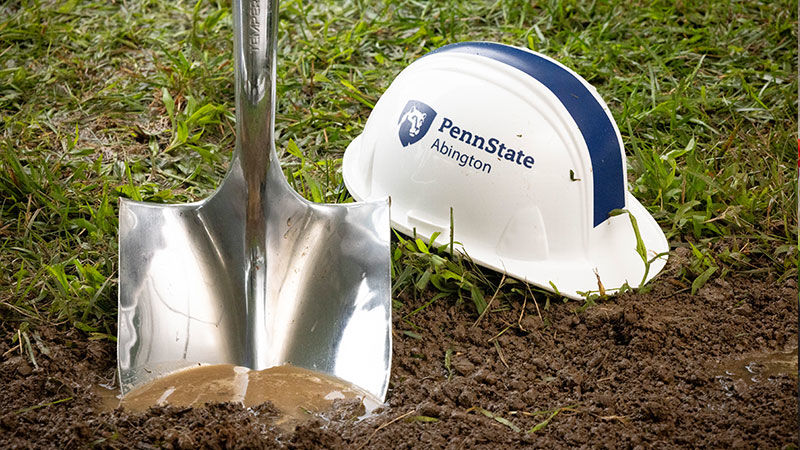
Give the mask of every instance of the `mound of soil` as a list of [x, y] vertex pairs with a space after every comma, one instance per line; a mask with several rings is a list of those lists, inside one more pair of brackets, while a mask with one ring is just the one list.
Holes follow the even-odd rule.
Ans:
[[0, 348], [0, 448], [54, 447], [193, 448], [201, 444], [216, 447], [338, 448], [508, 448], [531, 446], [551, 448], [596, 447], [787, 447], [798, 443], [797, 357], [798, 291], [795, 279], [778, 284], [766, 277], [736, 275], [710, 282], [695, 295], [674, 276], [682, 257], [678, 252], [648, 294], [628, 293], [579, 312], [577, 302], [552, 304], [511, 302], [486, 314], [479, 322], [470, 309], [443, 298], [403, 321], [403, 317], [429, 299], [404, 299], [404, 309], [394, 311], [394, 359], [387, 406], [369, 418], [358, 420], [360, 405], [345, 403], [288, 431], [276, 426], [277, 413], [270, 403], [248, 410], [233, 404], [218, 404], [200, 408], [157, 407], [138, 415], [119, 410], [103, 412], [94, 386], [114, 381], [114, 344], [86, 340], [80, 333], [43, 329], [30, 341], [36, 367], [27, 353], [8, 346], [13, 329], [3, 327]]

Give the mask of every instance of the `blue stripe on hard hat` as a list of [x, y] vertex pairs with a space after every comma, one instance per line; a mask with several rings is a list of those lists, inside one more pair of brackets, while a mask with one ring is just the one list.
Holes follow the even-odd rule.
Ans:
[[549, 60], [528, 51], [502, 44], [486, 42], [465, 42], [444, 46], [428, 54], [451, 52], [465, 53], [487, 57], [511, 66], [533, 77], [553, 92], [571, 114], [582, 134], [589, 150], [593, 173], [594, 213], [594, 227], [607, 219], [611, 210], [625, 207], [623, 164], [619, 141], [612, 123], [602, 106], [580, 80], [568, 70]]

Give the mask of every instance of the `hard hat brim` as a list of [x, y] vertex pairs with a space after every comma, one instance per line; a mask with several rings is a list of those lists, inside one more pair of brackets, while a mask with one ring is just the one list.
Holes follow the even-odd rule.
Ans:
[[[625, 196], [626, 209], [635, 220], [646, 253], [647, 265], [637, 250], [637, 237], [630, 217], [625, 213], [611, 217], [590, 230], [586, 252], [571, 259], [554, 260], [550, 259], [539, 260], [517, 259], [504, 257], [486, 247], [471, 247], [469, 242], [463, 243], [463, 248], [455, 247], [476, 263], [569, 298], [580, 299], [594, 293], [614, 294], [625, 285], [635, 289], [654, 277], [666, 264], [669, 245], [659, 225], [646, 209], [633, 195], [626, 191]], [[359, 201], [371, 200], [371, 167], [372, 155], [361, 154], [364, 150], [359, 136], [351, 142], [344, 155], [342, 172], [345, 184], [353, 197]], [[415, 228], [407, 221], [407, 215], [400, 211], [391, 213], [392, 227], [409, 237], [415, 235]], [[447, 243], [449, 233], [442, 233], [433, 244], [442, 245]], [[416, 236], [429, 243], [430, 236], [416, 229]], [[455, 230], [458, 234], [459, 223], [454, 223]], [[402, 205], [394, 204], [392, 208], [396, 210]]]

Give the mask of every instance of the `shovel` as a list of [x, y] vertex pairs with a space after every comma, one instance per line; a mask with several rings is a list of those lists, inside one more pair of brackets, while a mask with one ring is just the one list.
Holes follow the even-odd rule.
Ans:
[[233, 0], [236, 115], [236, 147], [229, 172], [215, 193], [202, 202], [169, 206], [121, 199], [119, 225], [118, 366], [122, 393], [174, 371], [202, 364], [232, 364], [259, 370], [288, 363], [338, 377], [383, 400], [387, 389], [391, 359], [389, 201], [332, 205], [314, 204], [302, 198], [289, 186], [281, 170], [273, 140], [274, 130], [278, 1], [265, 0]]

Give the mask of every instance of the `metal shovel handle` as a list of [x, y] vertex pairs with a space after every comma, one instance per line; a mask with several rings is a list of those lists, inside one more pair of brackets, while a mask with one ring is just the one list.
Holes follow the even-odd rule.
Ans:
[[[272, 143], [274, 125], [276, 68], [276, 51], [278, 16], [278, 0], [234, 0], [234, 46], [237, 129], [238, 144], [244, 161], [260, 162], [265, 157], [263, 147]], [[257, 165], [259, 169], [269, 167]], [[249, 164], [245, 164], [246, 171]]]
[[265, 318], [268, 246], [266, 233], [267, 225], [267, 214], [264, 208], [267, 202], [268, 178], [271, 161], [277, 161], [273, 138], [276, 89], [276, 51], [278, 16], [278, 0], [234, 0], [233, 8], [234, 28], [235, 94], [237, 120], [236, 152], [242, 167], [246, 192], [245, 223], [245, 251], [247, 327], [246, 353], [248, 365], [255, 367], [262, 366], [264, 354], [258, 349], [267, 340]]
[[266, 179], [274, 148], [273, 138], [276, 90], [276, 50], [278, 15], [278, 0], [235, 0], [233, 12], [234, 20], [234, 42], [236, 125], [237, 153], [240, 159], [248, 189], [248, 216], [255, 217], [250, 208], [260, 208], [262, 195], [265, 195]]

